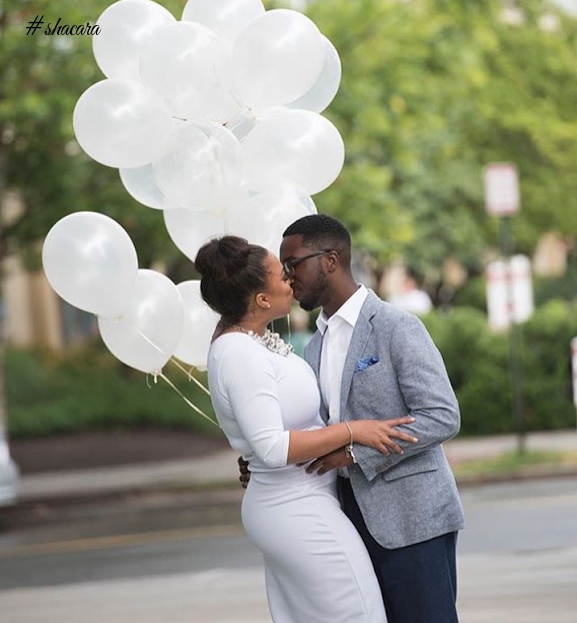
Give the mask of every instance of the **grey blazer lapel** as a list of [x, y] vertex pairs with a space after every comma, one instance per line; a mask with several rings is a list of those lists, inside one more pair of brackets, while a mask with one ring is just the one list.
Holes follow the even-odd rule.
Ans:
[[305, 353], [307, 362], [312, 368], [317, 378], [319, 377], [320, 361], [322, 345], [322, 336], [318, 330], [317, 330], [307, 345]]
[[314, 371], [321, 399], [320, 404], [320, 413], [321, 417], [325, 423], [328, 422], [329, 416], [328, 406], [325, 404], [320, 385], [320, 363], [322, 348], [322, 336], [318, 330], [311, 339], [306, 350], [306, 360]]
[[361, 356], [371, 336], [373, 329], [371, 321], [381, 300], [376, 296], [372, 290], [369, 290], [367, 297], [362, 307], [357, 321], [354, 328], [350, 344], [345, 361], [342, 378], [340, 402], [340, 407], [341, 419], [343, 418], [355, 368], [356, 363]]

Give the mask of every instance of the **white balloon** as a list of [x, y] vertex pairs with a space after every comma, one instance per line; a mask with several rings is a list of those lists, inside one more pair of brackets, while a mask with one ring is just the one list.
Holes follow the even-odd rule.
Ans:
[[153, 162], [154, 175], [160, 189], [169, 203], [192, 209], [216, 209], [224, 210], [236, 197], [242, 180], [240, 143], [230, 131], [220, 125], [208, 122], [193, 121], [180, 124], [167, 139], [167, 147], [164, 155]]
[[261, 0], [189, 0], [185, 6], [182, 17], [182, 21], [190, 21], [202, 24], [210, 28], [226, 41], [233, 42], [243, 29], [252, 21], [266, 12]]
[[111, 5], [101, 14], [96, 23], [100, 28], [99, 35], [94, 35], [92, 40], [94, 56], [99, 67], [108, 78], [114, 78], [126, 80], [139, 80], [139, 59], [142, 43], [157, 31], [176, 21], [173, 15], [159, 4], [150, 0], [121, 0]]
[[240, 109], [240, 104], [232, 95], [231, 61], [229, 51], [214, 33], [204, 26], [191, 22], [178, 22], [159, 31], [143, 45], [140, 66], [142, 82], [167, 104], [174, 115], [185, 120], [192, 120], [201, 117], [211, 118], [222, 123], [234, 116]]
[[141, 204], [154, 209], [162, 210], [175, 209], [180, 206], [169, 203], [160, 189], [155, 179], [152, 164], [147, 164], [143, 166], [135, 168], [124, 168], [119, 170], [120, 177], [123, 184], [128, 193]]
[[338, 176], [343, 166], [345, 154], [342, 137], [334, 125], [327, 119], [316, 113], [307, 110], [288, 110], [263, 118], [241, 143], [245, 177], [251, 179], [288, 181], [301, 187], [310, 195], [316, 194], [331, 185]]
[[122, 168], [140, 167], [150, 162], [159, 155], [166, 136], [172, 126], [171, 115], [163, 103], [136, 83], [113, 80], [103, 80], [89, 87], [80, 97], [75, 107], [73, 115], [73, 125], [77, 140], [84, 151], [93, 159], [107, 166]]
[[337, 93], [340, 85], [342, 71], [340, 59], [336, 49], [329, 39], [322, 35], [323, 42], [325, 47], [325, 58], [322, 70], [317, 80], [311, 88], [303, 95], [299, 98], [287, 104], [287, 107], [294, 109], [302, 109], [320, 113], [325, 110], [332, 101]]
[[244, 29], [235, 42], [233, 50], [233, 72], [236, 90], [243, 102], [250, 107], [258, 109], [290, 102], [307, 92], [317, 80], [324, 63], [325, 51], [321, 33], [313, 22], [303, 14], [287, 9], [274, 9], [266, 12], [254, 20]]
[[62, 298], [75, 307], [104, 317], [116, 317], [121, 315], [129, 304], [136, 282], [138, 267], [138, 261], [136, 251], [132, 242], [126, 231], [114, 220], [100, 213], [88, 212], [77, 212], [60, 219], [49, 231], [43, 244], [42, 260], [45, 273], [50, 285]]
[[258, 190], [251, 193], [251, 197], [243, 204], [228, 212], [226, 220], [226, 228], [228, 233], [245, 238], [251, 243], [263, 246], [276, 255], [278, 255], [283, 232], [292, 223], [297, 219], [317, 212], [314, 203], [310, 197], [303, 191], [290, 184], [264, 185]]
[[185, 312], [184, 326], [181, 338], [174, 352], [174, 356], [187, 364], [202, 370], [206, 369], [207, 358], [212, 336], [219, 320], [220, 316], [207, 305], [202, 298], [200, 291], [200, 280], [189, 280], [176, 285], [184, 304]]
[[206, 242], [212, 238], [222, 236], [226, 233], [224, 216], [205, 211], [197, 212], [185, 209], [164, 211], [164, 219], [166, 228], [170, 237], [181, 252], [194, 262], [199, 249]]
[[184, 319], [184, 306], [175, 284], [167, 276], [152, 270], [142, 269], [138, 271], [135, 291], [128, 308], [120, 319], [98, 318], [98, 326], [104, 343], [113, 355], [128, 366], [147, 373], [158, 374], [171, 357], [182, 335]]

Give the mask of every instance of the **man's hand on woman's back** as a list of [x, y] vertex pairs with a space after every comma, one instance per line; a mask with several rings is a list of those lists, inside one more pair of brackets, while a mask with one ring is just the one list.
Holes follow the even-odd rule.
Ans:
[[239, 456], [237, 461], [239, 466], [239, 470], [240, 474], [239, 479], [243, 488], [247, 488], [250, 478], [250, 471], [247, 466], [249, 465], [248, 461], [244, 460], [242, 456]]

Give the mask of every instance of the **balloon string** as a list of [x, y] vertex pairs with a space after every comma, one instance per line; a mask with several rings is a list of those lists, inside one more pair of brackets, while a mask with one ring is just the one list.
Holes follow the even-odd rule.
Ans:
[[289, 343], [290, 343], [292, 339], [292, 335], [291, 324], [290, 314], [287, 314], [286, 318], [287, 326], [288, 339]]
[[[217, 422], [208, 416], [192, 403], [163, 375], [161, 371], [152, 372], [155, 384], [159, 376], [165, 380], [191, 407], [201, 415], [220, 428]], [[139, 330], [138, 333], [143, 339], [160, 353], [166, 354], [143, 333]], [[210, 394], [206, 388], [196, 379], [192, 375], [188, 375], [191, 379], [201, 386], [204, 391], [210, 396]], [[150, 389], [147, 373], [146, 380], [147, 384]], [[170, 359], [174, 362], [173, 358]]]
[[211, 396], [210, 392], [201, 382], [182, 366], [179, 363], [175, 358], [171, 358], [171, 362], [187, 375], [188, 378], [195, 383], [209, 396]]
[[[166, 353], [149, 338], [141, 331], [137, 329], [137, 333], [141, 338], [155, 349], [161, 354], [165, 356], [166, 356]], [[151, 374], [155, 375], [157, 373], [155, 372], [151, 372]]]
[[182, 393], [162, 372], [157, 375], [166, 382], [186, 403], [195, 411], [204, 418], [219, 428], [221, 428], [217, 421], [214, 420], [186, 398]]

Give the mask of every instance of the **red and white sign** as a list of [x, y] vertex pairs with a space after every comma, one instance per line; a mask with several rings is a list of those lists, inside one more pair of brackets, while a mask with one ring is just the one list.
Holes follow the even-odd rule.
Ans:
[[511, 257], [509, 265], [504, 261], [500, 260], [490, 263], [486, 269], [487, 304], [489, 325], [496, 330], [504, 330], [508, 328], [513, 320], [517, 324], [524, 322], [532, 316], [534, 305], [530, 259], [522, 254]]
[[513, 163], [490, 163], [485, 168], [484, 174], [485, 194], [485, 203], [487, 212], [493, 216], [507, 216], [515, 214], [520, 210], [520, 199], [517, 168]]

